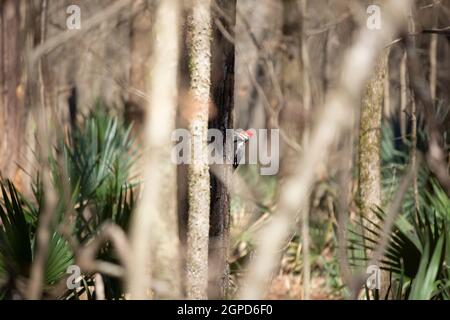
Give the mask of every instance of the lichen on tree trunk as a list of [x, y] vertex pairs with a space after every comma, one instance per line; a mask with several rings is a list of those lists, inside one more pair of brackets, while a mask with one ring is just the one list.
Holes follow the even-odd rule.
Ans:
[[191, 80], [190, 87], [190, 93], [193, 99], [193, 103], [188, 126], [191, 136], [191, 163], [188, 170], [188, 193], [189, 213], [188, 218], [186, 291], [188, 299], [206, 299], [208, 282], [208, 252], [209, 230], [210, 198], [210, 179], [208, 162], [207, 135], [211, 84], [210, 80], [211, 68], [211, 14], [210, 10], [211, 0], [195, 0], [188, 21], [188, 27], [190, 38], [189, 56], [190, 76]]
[[374, 75], [367, 85], [362, 101], [360, 120], [359, 149], [359, 188], [360, 206], [362, 213], [368, 217], [373, 217], [372, 210], [373, 206], [380, 205], [381, 201], [381, 189], [380, 154], [381, 132], [381, 123], [383, 100], [383, 81], [385, 73], [385, 59], [384, 56], [378, 63]]
[[[366, 87], [362, 100], [360, 118], [359, 145], [359, 159], [358, 163], [359, 181], [359, 199], [360, 213], [373, 223], [381, 227], [381, 222], [373, 211], [377, 206], [381, 206], [382, 197], [381, 190], [381, 125], [384, 95], [384, 79], [386, 72], [386, 68], [387, 56], [383, 53], [377, 62], [373, 74]], [[375, 228], [370, 224], [366, 224], [367, 228]], [[382, 274], [382, 287], [385, 278]], [[367, 256], [371, 257], [371, 252], [367, 252]], [[372, 235], [366, 234], [369, 238]], [[385, 291], [382, 288], [381, 292]]]

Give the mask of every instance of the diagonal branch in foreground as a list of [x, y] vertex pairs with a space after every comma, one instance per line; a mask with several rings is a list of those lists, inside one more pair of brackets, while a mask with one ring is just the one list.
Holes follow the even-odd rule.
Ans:
[[359, 104], [364, 86], [373, 69], [376, 58], [388, 41], [398, 30], [406, 25], [403, 13], [408, 11], [410, 1], [396, 1], [390, 0], [384, 8], [383, 30], [371, 31], [364, 28], [359, 34], [354, 45], [348, 52], [345, 58], [338, 88], [328, 95], [320, 120], [312, 131], [310, 143], [305, 149], [309, 151], [298, 160], [296, 173], [288, 179], [282, 187], [278, 206], [279, 211], [262, 232], [259, 239], [259, 244], [255, 257], [250, 264], [248, 273], [239, 296], [242, 299], [257, 299], [263, 296], [264, 289], [279, 257], [281, 244], [297, 215], [308, 199], [311, 188], [315, 180], [315, 173], [317, 166], [328, 159], [328, 151], [334, 142], [346, 131], [351, 130], [353, 114]]

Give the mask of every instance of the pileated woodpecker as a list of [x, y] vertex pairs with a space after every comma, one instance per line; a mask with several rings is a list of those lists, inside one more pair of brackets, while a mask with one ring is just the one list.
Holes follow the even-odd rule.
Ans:
[[239, 165], [240, 160], [241, 160], [245, 153], [245, 146], [248, 141], [252, 137], [253, 133], [249, 130], [246, 131], [241, 129], [236, 129], [234, 132], [234, 159], [233, 168], [236, 169]]

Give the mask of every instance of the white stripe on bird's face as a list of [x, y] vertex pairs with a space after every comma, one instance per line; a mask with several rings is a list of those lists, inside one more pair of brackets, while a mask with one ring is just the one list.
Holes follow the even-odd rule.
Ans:
[[244, 131], [240, 131], [236, 134], [238, 134], [239, 138], [245, 141], [247, 141], [249, 139], [249, 135]]

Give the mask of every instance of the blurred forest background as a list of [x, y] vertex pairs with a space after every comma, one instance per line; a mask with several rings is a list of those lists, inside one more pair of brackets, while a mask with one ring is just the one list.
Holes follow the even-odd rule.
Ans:
[[[0, 165], [2, 194], [0, 204], [0, 299], [263, 299], [450, 299], [450, 89], [450, 0], [185, 0], [28, 0], [0, 0]], [[274, 176], [260, 176], [260, 165], [242, 164], [235, 171], [228, 165], [210, 167], [207, 163], [175, 165], [171, 160], [172, 131], [183, 127], [200, 140], [202, 156], [207, 154], [207, 128], [280, 129], [280, 171]], [[79, 19], [81, 28], [69, 28]]]

